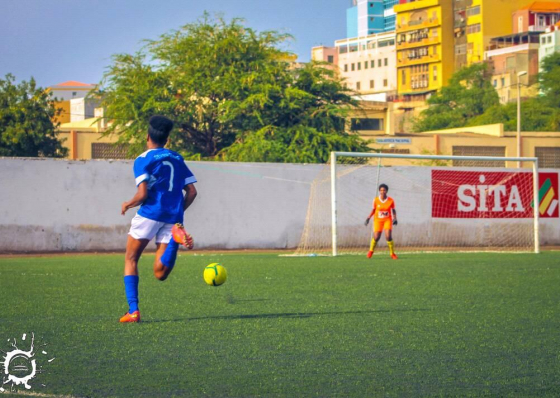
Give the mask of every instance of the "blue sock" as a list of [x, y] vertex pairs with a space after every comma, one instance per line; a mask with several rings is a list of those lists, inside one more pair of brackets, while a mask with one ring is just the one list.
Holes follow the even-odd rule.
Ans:
[[131, 275], [127, 276], [124, 276], [125, 291], [127, 299], [129, 306], [129, 313], [133, 314], [133, 312], [138, 310], [138, 291], [139, 277], [135, 275]]
[[179, 244], [173, 239], [171, 239], [169, 243], [160, 260], [165, 267], [169, 268], [169, 270], [173, 269], [174, 266], [176, 261]]

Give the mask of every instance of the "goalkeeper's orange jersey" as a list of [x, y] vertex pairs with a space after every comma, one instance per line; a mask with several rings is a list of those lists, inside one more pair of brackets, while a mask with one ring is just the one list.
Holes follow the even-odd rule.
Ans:
[[373, 202], [373, 207], [375, 211], [374, 214], [374, 221], [381, 221], [392, 220], [392, 209], [395, 209], [395, 202], [391, 197], [387, 197], [384, 202], [378, 197], [376, 197]]

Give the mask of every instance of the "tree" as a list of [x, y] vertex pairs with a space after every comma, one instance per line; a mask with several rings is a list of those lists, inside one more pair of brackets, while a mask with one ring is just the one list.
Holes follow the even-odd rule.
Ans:
[[541, 60], [541, 64], [540, 64], [542, 71], [539, 75], [539, 80], [540, 88], [544, 95], [545, 102], [551, 107], [556, 108], [560, 108], [560, 53], [555, 52]]
[[8, 73], [4, 79], [0, 79], [0, 156], [33, 157], [62, 157], [66, 155], [67, 151], [56, 137], [56, 126], [52, 120], [58, 114], [50, 94], [43, 89], [37, 86], [35, 81], [32, 77], [28, 82], [23, 81], [19, 84], [15, 84], [15, 77]]
[[[559, 114], [557, 110], [549, 106], [547, 101], [543, 98], [530, 98], [522, 102], [521, 107], [521, 131], [558, 131], [559, 123]], [[503, 123], [505, 131], [516, 131], [517, 127], [517, 102], [511, 102], [506, 104], [499, 104], [491, 107], [482, 115], [475, 117], [468, 122], [466, 126], [473, 126], [499, 123]]]
[[259, 33], [243, 25], [239, 18], [226, 23], [223, 19], [211, 19], [206, 13], [202, 19], [147, 43], [143, 50], [134, 55], [121, 54], [114, 56], [114, 62], [104, 76], [103, 91], [98, 92], [112, 122], [107, 133], [118, 133], [120, 142], [132, 142], [134, 154], [143, 151], [149, 115], [158, 114], [166, 115], [177, 123], [170, 147], [190, 158], [218, 158], [226, 160], [265, 161], [324, 161], [323, 148], [313, 147], [319, 144], [335, 149], [366, 150], [366, 145], [355, 136], [344, 131], [344, 112], [355, 104], [350, 95], [333, 73], [320, 65], [314, 64], [300, 69], [292, 67], [293, 54], [280, 48], [291, 36], [271, 31]]
[[418, 132], [461, 127], [466, 126], [472, 118], [484, 114], [489, 108], [499, 105], [499, 97], [491, 83], [488, 68], [485, 63], [471, 65], [459, 70], [452, 75], [447, 86], [443, 87], [440, 92], [434, 94], [427, 101], [429, 108], [423, 111], [414, 124], [413, 129]]

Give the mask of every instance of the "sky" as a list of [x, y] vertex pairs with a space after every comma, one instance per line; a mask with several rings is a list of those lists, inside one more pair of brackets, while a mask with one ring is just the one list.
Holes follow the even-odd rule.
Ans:
[[332, 46], [334, 41], [346, 37], [346, 9], [351, 6], [351, 0], [208, 0], [204, 1], [170, 0], [0, 0], [0, 80], [8, 73], [15, 75], [17, 81], [28, 80], [33, 77], [42, 88], [70, 80], [75, 80], [86, 83], [100, 83], [105, 70], [111, 63], [111, 56], [120, 53], [133, 53], [141, 49], [143, 39], [157, 39], [160, 35], [197, 20], [205, 11], [222, 16], [228, 20], [232, 18], [243, 18], [246, 25], [258, 31], [275, 30], [295, 36], [288, 49], [298, 55], [298, 60], [303, 62], [309, 61], [312, 46], [322, 45]]

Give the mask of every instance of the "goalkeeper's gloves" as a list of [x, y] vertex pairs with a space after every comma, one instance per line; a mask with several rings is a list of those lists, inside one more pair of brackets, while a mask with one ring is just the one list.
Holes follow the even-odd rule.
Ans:
[[367, 218], [366, 219], [364, 223], [365, 227], [366, 226], [369, 224], [370, 218], [369, 217]]
[[392, 224], [395, 225], [399, 224], [398, 223], [396, 219], [394, 219]]

